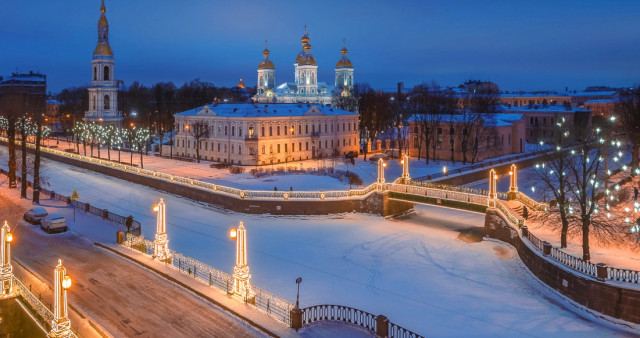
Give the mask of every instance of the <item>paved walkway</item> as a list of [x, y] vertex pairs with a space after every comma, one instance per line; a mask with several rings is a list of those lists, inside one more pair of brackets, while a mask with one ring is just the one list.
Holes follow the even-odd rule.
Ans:
[[[15, 229], [16, 240], [12, 248], [12, 254], [48, 285], [53, 285], [53, 270], [58, 258], [62, 258], [75, 284], [69, 292], [70, 305], [82, 310], [108, 332], [116, 336], [169, 337], [185, 336], [192, 337], [214, 337], [223, 336], [246, 337], [261, 336], [261, 332], [229, 315], [189, 292], [159, 277], [153, 273], [94, 246], [91, 242], [73, 232], [51, 235], [44, 233], [36, 226], [23, 224]], [[2, 191], [0, 195], [0, 218], [6, 219], [13, 225], [18, 224], [25, 208], [10, 198]], [[52, 303], [52, 295], [47, 293], [42, 295], [45, 303]], [[100, 336], [95, 333], [88, 336]]]

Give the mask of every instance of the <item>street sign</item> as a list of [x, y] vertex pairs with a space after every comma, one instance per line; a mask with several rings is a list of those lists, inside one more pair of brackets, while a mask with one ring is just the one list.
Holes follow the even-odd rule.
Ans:
[[74, 189], [72, 194], [70, 198], [71, 200], [75, 200], [79, 199], [79, 195], [77, 191]]

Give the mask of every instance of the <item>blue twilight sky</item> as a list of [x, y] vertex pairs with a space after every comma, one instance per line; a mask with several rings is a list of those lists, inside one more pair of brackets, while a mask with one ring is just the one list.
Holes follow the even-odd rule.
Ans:
[[[625, 86], [640, 82], [640, 0], [541, 0], [373, 1], [301, 1], [133, 0], [106, 0], [107, 16], [110, 26], [110, 43], [116, 58], [115, 76], [129, 85], [136, 79], [147, 85], [160, 81], [173, 81], [178, 86], [196, 77], [222, 87], [235, 85], [241, 76], [248, 85], [255, 86], [257, 69], [266, 38], [276, 67], [276, 82], [293, 81], [293, 62], [301, 48], [300, 41], [305, 23], [309, 28], [312, 51], [319, 65], [319, 80], [333, 84], [333, 69], [340, 56], [342, 39], [346, 38], [350, 58], [354, 64], [356, 82], [366, 82], [377, 88], [393, 88], [401, 80], [408, 86], [434, 80], [443, 85], [457, 85], [470, 78], [495, 81], [504, 90], [582, 89], [589, 85]], [[0, 12], [0, 76], [16, 71], [39, 70], [47, 75], [49, 90], [55, 92], [67, 87], [85, 85], [90, 81], [90, 58], [96, 43], [100, 0], [3, 0]]]

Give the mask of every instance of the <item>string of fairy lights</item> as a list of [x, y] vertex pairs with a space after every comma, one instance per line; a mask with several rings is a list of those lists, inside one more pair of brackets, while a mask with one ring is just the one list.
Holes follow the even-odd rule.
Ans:
[[[541, 177], [545, 178], [546, 189], [551, 189], [555, 196], [563, 195], [567, 197], [566, 210], [570, 216], [576, 212], [576, 202], [571, 198], [579, 199], [581, 194], [596, 196], [596, 202], [587, 197], [588, 208], [592, 210], [593, 217], [601, 216], [601, 208], [604, 203], [604, 216], [612, 222], [622, 221], [629, 226], [630, 233], [640, 233], [640, 225], [633, 220], [631, 216], [640, 212], [640, 204], [634, 200], [633, 208], [627, 207], [614, 211], [613, 207], [621, 202], [619, 192], [621, 188], [620, 184], [615, 184], [612, 189], [608, 187], [608, 181], [613, 173], [607, 164], [610, 159], [615, 163], [622, 161], [624, 153], [621, 148], [625, 145], [611, 132], [605, 133], [602, 128], [596, 127], [592, 135], [583, 136], [583, 143], [577, 145], [568, 138], [572, 135], [569, 131], [563, 131], [555, 141], [546, 145], [555, 148], [555, 157], [535, 164], [535, 169]], [[631, 168], [626, 165], [621, 165], [622, 171], [629, 171], [631, 175], [640, 175], [640, 168]], [[566, 118], [560, 118], [556, 124], [558, 130], [565, 128]], [[584, 178], [586, 185], [581, 189], [576, 189], [576, 181]], [[607, 121], [613, 124], [616, 120], [616, 116], [611, 116]], [[529, 188], [535, 193], [537, 187], [533, 185]], [[545, 141], [539, 141], [541, 147], [545, 147]], [[598, 199], [598, 192], [605, 194]], [[568, 161], [564, 163], [558, 162], [564, 160]], [[597, 160], [601, 163], [591, 163]], [[560, 184], [561, 180], [565, 184]], [[582, 173], [583, 177], [579, 177]]]

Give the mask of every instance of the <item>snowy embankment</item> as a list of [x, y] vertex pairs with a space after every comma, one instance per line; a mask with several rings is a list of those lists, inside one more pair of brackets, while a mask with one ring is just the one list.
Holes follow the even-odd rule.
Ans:
[[[628, 333], [570, 305], [534, 278], [522, 264], [513, 248], [503, 243], [491, 241], [475, 241], [484, 221], [484, 215], [437, 207], [417, 206], [415, 214], [396, 220], [361, 214], [349, 214], [325, 216], [295, 216], [247, 215], [229, 212], [134, 184], [55, 162], [48, 161], [44, 175], [49, 178], [52, 190], [67, 195], [77, 188], [81, 200], [126, 216], [131, 214], [142, 223], [144, 236], [152, 239], [155, 228], [155, 216], [151, 206], [162, 197], [167, 204], [167, 231], [171, 248], [230, 273], [234, 263], [235, 245], [227, 236], [227, 230], [243, 219], [248, 231], [248, 260], [254, 284], [291, 301], [295, 301], [296, 277], [303, 277], [301, 288], [301, 307], [319, 304], [341, 304], [388, 316], [392, 322], [428, 336], [454, 335], [459, 336], [574, 336], [587, 337], [622, 336]], [[101, 240], [115, 241], [115, 234], [84, 224], [75, 228]], [[66, 208], [61, 212], [72, 219], [72, 209]]]

